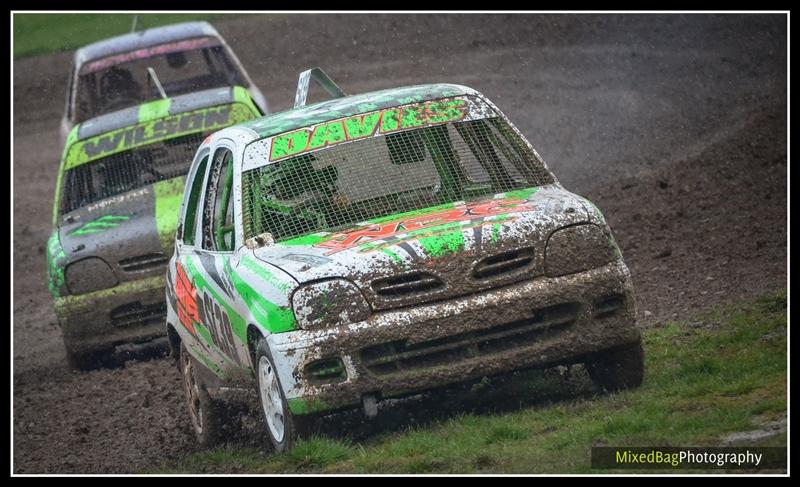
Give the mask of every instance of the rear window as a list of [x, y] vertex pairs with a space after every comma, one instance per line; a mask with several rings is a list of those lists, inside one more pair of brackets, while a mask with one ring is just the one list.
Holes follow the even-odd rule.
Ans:
[[460, 201], [468, 201], [488, 195], [552, 183], [554, 179], [539, 158], [502, 117], [489, 117], [453, 122], [360, 139], [283, 159], [278, 162], [245, 171], [242, 175], [243, 220], [245, 239], [268, 231], [277, 242], [315, 232], [339, 230], [374, 218]]
[[244, 85], [244, 77], [230, 57], [226, 49], [217, 38], [202, 37], [169, 43], [116, 55], [86, 63], [80, 69], [75, 102], [75, 117], [77, 122], [160, 98], [157, 88], [149, 80], [147, 68], [152, 66], [168, 97], [209, 89], [227, 86]]

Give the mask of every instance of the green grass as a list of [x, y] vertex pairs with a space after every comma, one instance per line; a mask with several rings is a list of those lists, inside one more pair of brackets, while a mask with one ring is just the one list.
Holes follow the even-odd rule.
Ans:
[[[306, 472], [341, 473], [592, 473], [589, 463], [591, 446], [718, 446], [723, 438], [733, 432], [757, 429], [757, 422], [786, 418], [787, 363], [786, 354], [786, 294], [781, 292], [705, 314], [687, 322], [668, 323], [645, 332], [646, 380], [641, 388], [616, 394], [601, 394], [594, 389], [582, 369], [567, 379], [551, 370], [521, 373], [500, 386], [482, 385], [487, 390], [464, 392], [464, 405], [471, 401], [528, 402], [523, 408], [507, 408], [505, 413], [489, 414], [457, 413], [422, 426], [408, 426], [398, 431], [380, 431], [360, 441], [319, 437], [299, 443], [294, 451], [276, 456], [236, 445], [194, 454], [156, 469], [160, 472], [243, 472], [247, 473]], [[761, 446], [786, 446], [785, 433], [757, 444]]]
[[[18, 58], [74, 49], [102, 39], [131, 32], [134, 14], [54, 14], [18, 13], [13, 15], [13, 27], [14, 57]], [[225, 14], [139, 14], [139, 30], [146, 28], [174, 23], [199, 20], [212, 20], [222, 18]]]

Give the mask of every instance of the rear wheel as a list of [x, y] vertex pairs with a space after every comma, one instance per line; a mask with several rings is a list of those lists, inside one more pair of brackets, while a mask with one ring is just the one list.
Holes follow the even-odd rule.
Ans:
[[595, 354], [585, 363], [588, 373], [594, 382], [605, 389], [612, 392], [637, 387], [641, 385], [644, 375], [644, 353], [641, 340], [632, 343], [612, 348]]
[[189, 414], [193, 430], [199, 444], [205, 447], [213, 446], [218, 442], [222, 426], [222, 421], [220, 408], [210, 396], [198, 378], [195, 361], [188, 352], [184, 344], [181, 344], [179, 362], [187, 404]]
[[258, 392], [266, 425], [266, 430], [275, 449], [278, 453], [290, 450], [303, 433], [308, 431], [311, 422], [310, 418], [294, 415], [290, 412], [286, 398], [280, 383], [272, 357], [265, 339], [260, 338], [256, 350], [256, 373], [258, 385]]

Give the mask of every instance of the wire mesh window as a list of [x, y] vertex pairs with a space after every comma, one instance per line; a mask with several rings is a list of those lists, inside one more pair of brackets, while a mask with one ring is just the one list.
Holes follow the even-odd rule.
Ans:
[[194, 134], [163, 141], [111, 155], [67, 170], [64, 175], [61, 213], [64, 214], [97, 201], [140, 188], [164, 180], [185, 175], [188, 171], [197, 147], [202, 143], [205, 134]]
[[536, 156], [503, 119], [496, 117], [422, 128], [333, 146], [243, 172], [243, 222], [245, 239], [267, 231], [278, 241], [321, 231], [334, 231], [374, 218], [459, 201], [468, 201], [482, 196], [552, 183], [554, 179]]

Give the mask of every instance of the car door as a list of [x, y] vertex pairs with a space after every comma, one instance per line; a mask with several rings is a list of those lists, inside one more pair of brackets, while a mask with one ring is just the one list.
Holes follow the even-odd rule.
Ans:
[[186, 180], [189, 192], [185, 194], [176, 236], [174, 266], [170, 271], [172, 276], [170, 280], [174, 294], [174, 306], [178, 321], [174, 325], [180, 328], [183, 340], [190, 352], [213, 371], [219, 373], [223, 361], [219, 354], [213, 347], [213, 342], [200, 316], [200, 307], [202, 301], [198, 302], [194, 263], [197, 253], [197, 237], [200, 233], [203, 197], [211, 150], [205, 146], [198, 151]]
[[247, 363], [246, 345], [236, 332], [244, 330], [243, 321], [235, 309], [235, 292], [229, 276], [232, 256], [236, 245], [233, 204], [234, 145], [230, 140], [224, 139], [215, 144], [209, 153], [206, 174], [193, 215], [187, 214], [186, 220], [187, 230], [191, 220], [194, 225], [191, 246], [184, 240], [179, 261], [182, 268], [178, 273], [184, 272], [186, 281], [193, 291], [196, 305], [197, 333], [215, 366], [225, 369], [230, 366], [239, 367]]

